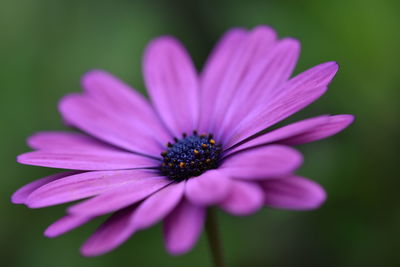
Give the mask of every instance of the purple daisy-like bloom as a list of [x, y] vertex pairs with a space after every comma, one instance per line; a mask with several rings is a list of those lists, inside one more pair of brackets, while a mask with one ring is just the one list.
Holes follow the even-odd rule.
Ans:
[[84, 244], [81, 249], [82, 254], [88, 256], [100, 255], [115, 248], [136, 232], [163, 221], [166, 250], [172, 254], [185, 253], [193, 247], [202, 231], [207, 207], [216, 206], [233, 215], [249, 215], [264, 206], [283, 209], [304, 210], [317, 208], [324, 202], [326, 195], [322, 187], [312, 181], [294, 174], [302, 162], [302, 155], [291, 146], [314, 141], [333, 135], [347, 127], [354, 120], [352, 115], [321, 116], [304, 120], [270, 131], [265, 130], [310, 104], [324, 93], [338, 69], [336, 62], [329, 62], [318, 65], [290, 79], [299, 55], [300, 43], [293, 38], [277, 39], [275, 31], [265, 25], [249, 31], [237, 28], [228, 31], [219, 42], [206, 63], [203, 71], [198, 75], [186, 51], [178, 41], [171, 37], [160, 37], [150, 43], [144, 54], [144, 76], [151, 103], [124, 83], [104, 71], [95, 70], [88, 73], [82, 78], [83, 93], [70, 94], [61, 100], [59, 108], [65, 123], [83, 132], [41, 132], [30, 137], [27, 144], [36, 151], [19, 155], [18, 163], [70, 170], [37, 180], [23, 187], [13, 194], [12, 202], [34, 208], [46, 207], [78, 200], [82, 201], [68, 208], [67, 215], [49, 226], [44, 233], [49, 237], [58, 236], [102, 215], [113, 213]]

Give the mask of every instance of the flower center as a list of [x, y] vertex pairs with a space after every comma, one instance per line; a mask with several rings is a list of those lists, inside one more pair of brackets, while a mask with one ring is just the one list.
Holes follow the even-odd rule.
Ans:
[[194, 176], [198, 176], [208, 170], [217, 168], [221, 152], [221, 146], [216, 143], [211, 134], [205, 135], [207, 134], [198, 135], [196, 130], [190, 137], [185, 134], [184, 133], [182, 139], [174, 138], [175, 144], [169, 143], [167, 145], [167, 150], [161, 153], [163, 160], [160, 168], [163, 175], [167, 176], [170, 179], [176, 181], [181, 181]]

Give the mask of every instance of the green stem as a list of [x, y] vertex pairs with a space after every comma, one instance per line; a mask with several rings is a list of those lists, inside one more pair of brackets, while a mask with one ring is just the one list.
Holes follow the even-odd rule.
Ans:
[[209, 208], [207, 213], [207, 217], [205, 226], [208, 240], [209, 246], [212, 256], [213, 262], [215, 267], [223, 267], [225, 266], [223, 256], [221, 243], [219, 235], [218, 226], [215, 208]]

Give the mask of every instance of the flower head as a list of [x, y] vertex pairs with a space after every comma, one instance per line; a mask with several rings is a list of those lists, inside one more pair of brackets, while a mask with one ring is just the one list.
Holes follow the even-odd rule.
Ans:
[[68, 208], [67, 215], [51, 225], [44, 233], [49, 237], [58, 236], [104, 214], [114, 213], [85, 243], [81, 250], [84, 255], [91, 256], [102, 254], [115, 248], [137, 231], [163, 221], [166, 249], [173, 254], [184, 253], [192, 248], [201, 233], [207, 207], [215, 205], [233, 215], [247, 215], [255, 212], [265, 205], [274, 208], [304, 210], [318, 208], [325, 200], [325, 192], [317, 183], [293, 174], [302, 162], [302, 155], [291, 146], [314, 141], [333, 135], [347, 127], [354, 120], [352, 115], [321, 116], [297, 122], [274, 130], [267, 129], [305, 107], [322, 95], [338, 69], [336, 62], [323, 63], [290, 79], [299, 54], [299, 41], [289, 38], [279, 40], [271, 27], [259, 26], [252, 30], [232, 29], [224, 35], [212, 53], [202, 72], [198, 75], [187, 53], [178, 41], [170, 37], [162, 37], [150, 42], [144, 57], [144, 76], [150, 98], [150, 102], [127, 85], [106, 72], [98, 70], [87, 73], [81, 82], [85, 92], [68, 95], [61, 100], [59, 109], [66, 123], [82, 132], [42, 132], [29, 137], [28, 143], [35, 151], [18, 156], [19, 163], [70, 170], [37, 180], [19, 189], [12, 197], [13, 203], [24, 204], [31, 208], [40, 208], [78, 200], [82, 201]]

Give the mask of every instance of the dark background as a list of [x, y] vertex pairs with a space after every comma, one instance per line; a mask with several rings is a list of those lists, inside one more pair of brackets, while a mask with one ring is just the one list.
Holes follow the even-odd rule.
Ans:
[[298, 119], [323, 114], [351, 113], [356, 115], [357, 121], [344, 132], [330, 139], [300, 147], [306, 160], [299, 173], [316, 180], [326, 188], [329, 198], [321, 209], [310, 212], [281, 211], [265, 209], [255, 215], [247, 217], [232, 217], [220, 212], [220, 222], [227, 260], [231, 266], [399, 266], [400, 215], [399, 198], [400, 183], [398, 174], [400, 58], [400, 1], [368, 0], [300, 1], [113, 1], [0, 0], [0, 117], [1, 121], [0, 142], [1, 181], [0, 192], [0, 257], [2, 266], [70, 267], [75, 266], [211, 266], [204, 235], [191, 253], [178, 257], [171, 257], [164, 251], [160, 226], [139, 233], [118, 249], [99, 258], [85, 258], [79, 255], [78, 248], [101, 221], [93, 222], [52, 241], [42, 236], [45, 227], [64, 213], [64, 207], [33, 210], [11, 204], [9, 198], [13, 191], [28, 182], [55, 172], [51, 169], [18, 165], [15, 161], [16, 154], [28, 151], [24, 138], [37, 131], [65, 129], [56, 108], [58, 100], [67, 93], [80, 90], [79, 81], [81, 75], [92, 68], [106, 69], [130, 83], [143, 92], [144, 88], [141, 73], [141, 56], [146, 43], [151, 39], [163, 34], [173, 34], [185, 44], [200, 69], [213, 44], [224, 31], [234, 26], [253, 27], [259, 24], [268, 24], [275, 28], [281, 37], [293, 36], [302, 42], [302, 53], [296, 72], [302, 71], [319, 63], [332, 60], [338, 61], [341, 68], [327, 94], [294, 118]]

